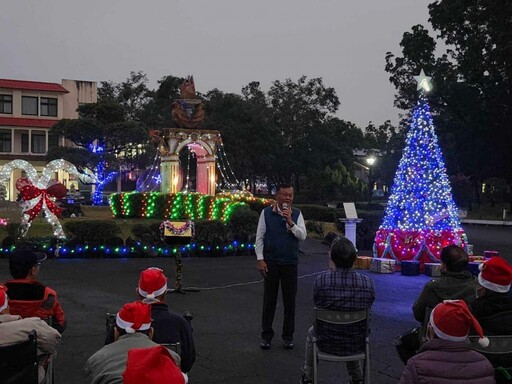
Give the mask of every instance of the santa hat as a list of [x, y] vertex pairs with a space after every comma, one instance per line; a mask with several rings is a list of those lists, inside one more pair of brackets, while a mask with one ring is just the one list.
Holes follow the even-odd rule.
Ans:
[[3, 285], [0, 284], [0, 313], [8, 307], [8, 298], [6, 292], [7, 288]]
[[150, 329], [151, 325], [151, 307], [147, 304], [138, 301], [136, 302], [128, 303], [123, 306], [116, 316], [116, 325], [127, 333], [131, 334], [137, 331], [142, 331]]
[[437, 305], [432, 311], [430, 317], [430, 323], [436, 335], [442, 339], [452, 341], [465, 341], [470, 331], [470, 327], [474, 328], [479, 336], [478, 344], [486, 348], [489, 344], [489, 339], [484, 337], [482, 328], [475, 317], [471, 313], [466, 303], [462, 300], [447, 300]]
[[479, 283], [484, 287], [490, 290], [501, 293], [505, 293], [510, 290], [512, 279], [512, 268], [503, 258], [496, 256], [486, 262], [479, 265], [480, 272], [478, 278]]
[[122, 376], [124, 384], [165, 384], [169, 383], [178, 384], [186, 384], [189, 378], [183, 373], [177, 365], [166, 347], [160, 345], [150, 348], [132, 349], [128, 351], [128, 355], [126, 368]]
[[152, 303], [157, 301], [156, 298], [166, 292], [167, 288], [167, 279], [163, 272], [163, 270], [155, 267], [151, 267], [141, 272], [139, 281], [138, 286], [138, 291], [141, 296], [144, 297], [143, 302], [146, 303]]

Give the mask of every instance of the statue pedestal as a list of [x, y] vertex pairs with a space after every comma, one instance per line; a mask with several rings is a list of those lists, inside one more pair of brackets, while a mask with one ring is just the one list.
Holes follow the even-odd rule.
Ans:
[[350, 219], [344, 218], [338, 218], [339, 222], [344, 223], [345, 229], [345, 237], [348, 239], [356, 246], [356, 232], [357, 224], [361, 222], [362, 220], [363, 219], [351, 218]]

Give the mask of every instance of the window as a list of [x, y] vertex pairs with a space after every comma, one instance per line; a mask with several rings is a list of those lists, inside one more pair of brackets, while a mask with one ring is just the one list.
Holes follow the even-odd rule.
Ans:
[[44, 132], [39, 132], [35, 131], [37, 132], [32, 132], [31, 141], [31, 152], [34, 153], [46, 153], [46, 136]]
[[49, 135], [48, 138], [48, 145], [49, 149], [57, 148], [59, 145], [59, 137], [56, 135]]
[[11, 136], [11, 130], [0, 130], [0, 152], [11, 152], [11, 143], [12, 145]]
[[52, 116], [56, 117], [57, 115], [57, 99], [55, 98], [51, 98], [41, 97], [40, 102], [41, 113], [40, 111], [41, 116]]
[[22, 133], [21, 136], [21, 152], [24, 153], [28, 153], [29, 151], [29, 137], [28, 133]]
[[10, 95], [0, 95], [0, 113], [7, 114], [12, 114], [12, 96]]
[[34, 97], [24, 96], [22, 98], [22, 114], [25, 115], [33, 115], [37, 116], [38, 114], [38, 97]]

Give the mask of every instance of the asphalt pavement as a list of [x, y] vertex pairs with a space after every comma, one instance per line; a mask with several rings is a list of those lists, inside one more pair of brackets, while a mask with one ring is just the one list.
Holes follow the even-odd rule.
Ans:
[[[171, 308], [180, 313], [190, 311], [194, 317], [193, 323], [198, 358], [190, 373], [190, 384], [223, 383], [227, 384], [278, 383], [298, 383], [300, 376], [300, 368], [303, 364], [305, 337], [312, 320], [312, 286], [316, 275], [327, 267], [327, 247], [316, 240], [306, 240], [301, 247], [296, 315], [295, 349], [290, 351], [282, 348], [279, 338], [282, 322], [282, 307], [279, 303], [274, 325], [276, 335], [271, 349], [265, 352], [259, 348], [260, 323], [263, 287], [257, 270], [254, 256], [245, 256], [210, 258], [184, 258], [183, 286], [200, 288], [199, 292], [189, 292], [185, 294], [172, 293], [168, 295], [167, 302]], [[40, 277], [41, 281], [57, 290], [68, 319], [68, 328], [64, 333], [55, 363], [55, 383], [84, 383], [82, 369], [88, 357], [103, 346], [105, 335], [105, 312], [116, 312], [125, 303], [136, 299], [135, 289], [140, 271], [150, 266], [162, 267], [174, 282], [174, 260], [169, 258], [149, 258], [145, 259], [53, 259], [44, 262]], [[376, 282], [376, 300], [372, 309], [371, 338], [371, 382], [382, 384], [397, 383], [404, 367], [393, 348], [393, 339], [405, 330], [417, 325], [412, 315], [411, 306], [429, 277], [423, 275], [414, 277], [402, 276], [398, 273], [387, 275], [362, 271]], [[497, 250], [508, 259], [512, 249], [512, 227], [493, 227], [467, 226], [466, 231], [477, 254], [489, 249]], [[344, 383], [348, 381], [345, 368], [342, 364], [320, 363], [320, 383]], [[0, 262], [0, 282], [8, 279], [8, 262], [4, 258]]]

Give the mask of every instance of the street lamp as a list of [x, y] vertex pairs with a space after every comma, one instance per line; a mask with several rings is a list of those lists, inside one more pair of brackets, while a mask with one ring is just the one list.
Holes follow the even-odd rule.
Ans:
[[372, 196], [372, 167], [374, 164], [376, 160], [376, 159], [373, 155], [370, 156], [366, 158], [366, 162], [368, 165], [368, 175], [369, 191], [368, 204], [370, 207]]

